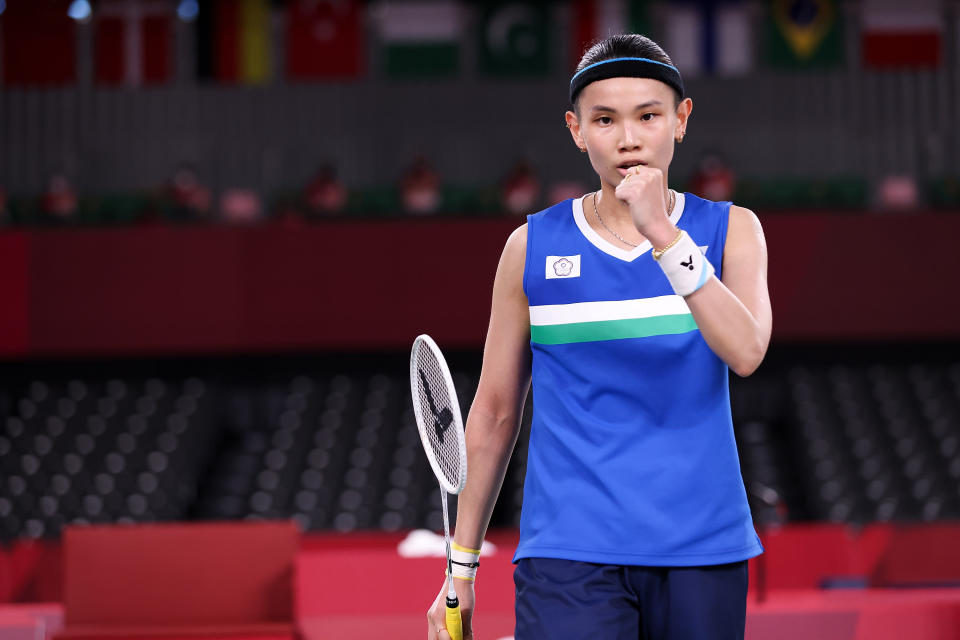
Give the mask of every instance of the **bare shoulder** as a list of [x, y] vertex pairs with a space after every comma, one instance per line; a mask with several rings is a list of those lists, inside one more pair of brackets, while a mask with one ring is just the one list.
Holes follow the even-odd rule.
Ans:
[[757, 216], [752, 210], [736, 205], [730, 205], [726, 249], [751, 248], [759, 248], [765, 252], [766, 246], [762, 226]]
[[759, 219], [753, 211], [747, 208], [736, 205], [731, 205], [729, 213], [729, 225], [732, 226], [736, 225], [739, 228], [747, 228], [762, 232], [762, 227]]
[[508, 238], [505, 246], [504, 253], [517, 254], [522, 258], [525, 256], [527, 239], [527, 223], [524, 224], [515, 229]]
[[525, 223], [513, 231], [507, 240], [500, 260], [500, 264], [498, 270], [498, 277], [502, 275], [518, 282], [522, 279], [526, 256], [527, 234], [527, 224]]

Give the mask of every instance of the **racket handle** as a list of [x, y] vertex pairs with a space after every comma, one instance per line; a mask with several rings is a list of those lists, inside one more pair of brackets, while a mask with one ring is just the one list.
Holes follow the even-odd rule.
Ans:
[[458, 600], [455, 596], [452, 600], [449, 596], [446, 600], [446, 628], [451, 640], [462, 640], [463, 636], [461, 614]]

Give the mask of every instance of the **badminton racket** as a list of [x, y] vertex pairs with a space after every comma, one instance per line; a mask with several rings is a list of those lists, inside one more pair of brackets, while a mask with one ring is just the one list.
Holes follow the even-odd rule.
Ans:
[[446, 629], [452, 640], [462, 640], [463, 636], [459, 602], [454, 588], [448, 506], [448, 494], [458, 495], [464, 487], [467, 476], [467, 463], [463, 424], [455, 390], [450, 373], [443, 356], [435, 342], [427, 334], [417, 336], [411, 351], [410, 378], [414, 412], [421, 440], [430, 465], [440, 485], [447, 567]]

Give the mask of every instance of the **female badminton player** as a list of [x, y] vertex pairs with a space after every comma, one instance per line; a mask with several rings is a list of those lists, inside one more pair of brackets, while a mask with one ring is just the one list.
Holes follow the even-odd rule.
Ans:
[[[465, 638], [472, 638], [477, 555], [517, 437], [523, 402], [532, 381], [534, 406], [515, 570], [516, 639], [713, 640], [744, 638], [748, 559], [761, 552], [740, 473], [729, 404], [728, 371], [750, 376], [766, 355], [772, 320], [766, 281], [767, 255], [761, 226], [751, 210], [669, 189], [668, 175], [675, 146], [686, 136], [693, 109], [679, 72], [659, 45], [640, 35], [617, 35], [598, 42], [586, 52], [570, 82], [571, 110], [564, 115], [574, 144], [585, 153], [598, 177], [599, 189], [532, 215], [507, 240], [494, 281], [492, 307], [478, 390], [466, 424], [466, 442], [470, 476], [458, 503], [453, 578], [462, 608]], [[428, 613], [428, 639], [444, 640], [444, 585]]]

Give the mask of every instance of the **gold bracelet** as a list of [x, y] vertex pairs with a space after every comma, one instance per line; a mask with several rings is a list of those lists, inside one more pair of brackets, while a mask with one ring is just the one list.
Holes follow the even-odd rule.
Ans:
[[659, 260], [664, 253], [678, 243], [682, 237], [683, 231], [678, 228], [678, 232], [675, 238], [667, 245], [662, 249], [658, 250], [653, 248], [652, 256], [655, 260]]

